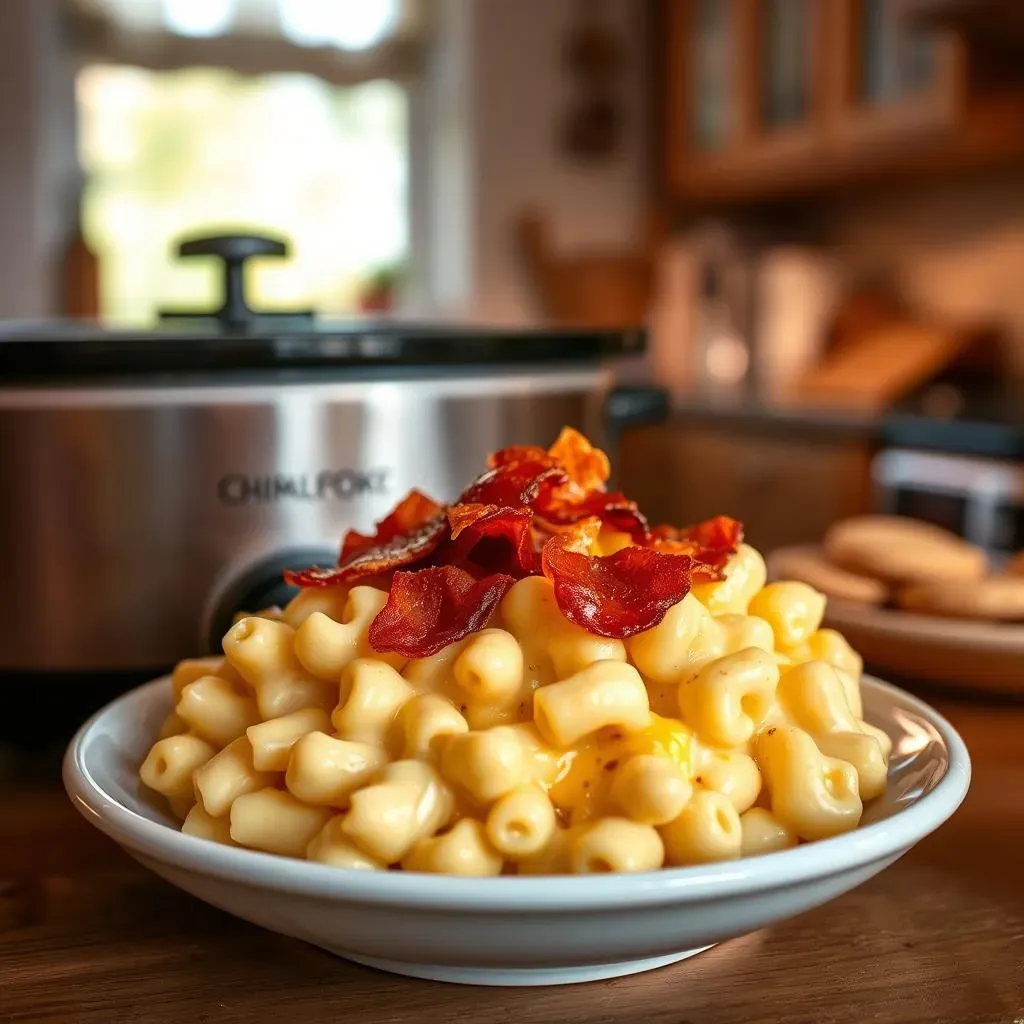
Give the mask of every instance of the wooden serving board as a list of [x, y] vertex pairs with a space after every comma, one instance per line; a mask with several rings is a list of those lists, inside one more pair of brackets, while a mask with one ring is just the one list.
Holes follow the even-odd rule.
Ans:
[[797, 383], [794, 397], [809, 404], [832, 404], [848, 408], [884, 408], [924, 383], [949, 364], [962, 351], [968, 339], [964, 332], [908, 321], [878, 326], [857, 342], [844, 345], [811, 370]]

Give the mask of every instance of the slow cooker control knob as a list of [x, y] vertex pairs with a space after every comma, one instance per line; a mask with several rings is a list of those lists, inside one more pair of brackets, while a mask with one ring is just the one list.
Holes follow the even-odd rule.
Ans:
[[199, 311], [169, 310], [160, 312], [161, 319], [217, 319], [225, 328], [235, 331], [253, 327], [268, 319], [313, 320], [313, 311], [262, 312], [253, 310], [248, 304], [245, 293], [244, 269], [247, 261], [254, 257], [282, 258], [287, 256], [288, 248], [285, 241], [267, 236], [255, 235], [216, 235], [194, 237], [180, 241], [178, 248], [178, 257], [185, 258], [214, 256], [223, 262], [224, 302], [220, 309]]

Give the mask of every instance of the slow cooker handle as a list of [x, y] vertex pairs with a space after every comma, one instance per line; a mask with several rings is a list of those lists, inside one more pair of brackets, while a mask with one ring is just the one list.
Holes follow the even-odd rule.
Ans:
[[605, 414], [608, 428], [615, 436], [630, 428], [663, 423], [669, 415], [671, 404], [668, 391], [652, 386], [631, 386], [621, 385], [614, 388], [606, 397]]
[[668, 418], [671, 403], [667, 391], [653, 386], [620, 385], [615, 387], [607, 394], [604, 406], [605, 434], [604, 446], [611, 459], [612, 469], [611, 487], [617, 486], [618, 474], [621, 462], [619, 449], [622, 435], [630, 429], [661, 424]]
[[246, 261], [254, 257], [268, 257], [281, 258], [288, 255], [288, 246], [283, 240], [261, 235], [216, 235], [194, 237], [180, 241], [177, 252], [180, 258], [214, 256], [223, 262], [224, 302], [220, 309], [201, 311], [160, 311], [162, 319], [217, 319], [227, 328], [233, 330], [245, 329], [266, 318], [313, 319], [313, 311], [263, 312], [254, 311], [247, 302], [245, 293], [244, 268]]

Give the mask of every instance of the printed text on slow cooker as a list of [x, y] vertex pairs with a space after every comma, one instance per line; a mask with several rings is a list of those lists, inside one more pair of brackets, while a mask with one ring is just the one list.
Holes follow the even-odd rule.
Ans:
[[252, 476], [241, 473], [229, 473], [220, 478], [217, 487], [218, 498], [226, 506], [239, 506], [254, 503], [271, 503], [286, 500], [317, 501], [330, 500], [347, 500], [365, 495], [386, 493], [389, 469], [360, 470], [343, 469], [339, 470], [323, 470], [315, 473], [262, 475]]

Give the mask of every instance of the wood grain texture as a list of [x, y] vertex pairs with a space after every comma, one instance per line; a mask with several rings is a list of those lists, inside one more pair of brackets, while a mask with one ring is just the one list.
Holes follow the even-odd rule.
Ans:
[[584, 1021], [602, 1024], [742, 1024], [783, 1020], [790, 1024], [833, 1024], [870, 1021], [879, 1024], [1010, 1024], [1024, 1018], [1024, 770], [1024, 707], [943, 702], [939, 708], [959, 727], [974, 757], [974, 782], [964, 807], [946, 826], [881, 875], [831, 904], [656, 972], [609, 982], [549, 989], [479, 989], [407, 980], [365, 969], [226, 916], [153, 877], [79, 819], [54, 783], [7, 785], [0, 814], [0, 1022], [44, 1024], [170, 1024], [174, 1022], [357, 1022], [368, 1024], [443, 1021], [490, 1024]]
[[639, 502], [653, 522], [692, 523], [715, 515], [717, 509], [728, 508], [743, 522], [748, 541], [762, 552], [819, 539], [833, 522], [864, 511], [870, 479], [871, 447], [861, 439], [835, 438], [816, 430], [769, 433], [768, 428], [737, 429], [733, 424], [709, 421], [689, 421], [679, 427], [659, 427], [631, 433], [623, 440], [619, 462], [622, 487]]
[[[812, 38], [810, 116], [804, 123], [767, 131], [757, 121], [761, 77], [757, 68], [763, 46], [765, 4], [755, 0], [735, 0], [730, 4], [733, 56], [726, 100], [731, 111], [727, 137], [716, 148], [700, 149], [690, 137], [695, 105], [692, 76], [696, 0], [664, 0], [657, 10], [663, 30], [656, 40], [663, 68], [659, 87], [664, 96], [657, 121], [665, 191], [679, 213], [797, 200], [884, 184], [955, 175], [987, 167], [1016, 165], [1024, 154], [1024, 91], [1019, 54], [1004, 45], [998, 30], [1024, 23], [1024, 15], [972, 17], [967, 20], [987, 26], [988, 46], [977, 50], [954, 32], [938, 38], [934, 79], [921, 92], [881, 104], [862, 103], [859, 77], [864, 0], [814, 0], [809, 6], [808, 38]], [[953, 0], [933, 6], [960, 8], [960, 15], [985, 8], [1018, 9], [1016, 0], [995, 4], [986, 0]], [[932, 6], [931, 0], [900, 0], [909, 9]]]

